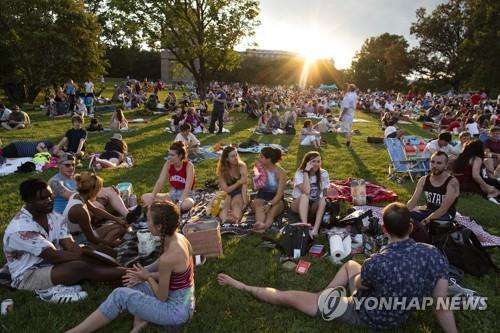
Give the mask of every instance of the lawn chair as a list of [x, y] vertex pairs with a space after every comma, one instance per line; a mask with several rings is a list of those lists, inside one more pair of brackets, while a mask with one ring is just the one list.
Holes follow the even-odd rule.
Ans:
[[427, 173], [429, 170], [428, 159], [421, 157], [416, 157], [408, 158], [406, 154], [405, 149], [402, 143], [399, 139], [395, 138], [384, 138], [384, 143], [387, 149], [390, 159], [391, 163], [389, 167], [389, 173], [388, 178], [394, 179], [395, 178], [397, 179], [398, 174], [408, 174], [412, 182], [414, 182], [413, 174], [422, 173]]

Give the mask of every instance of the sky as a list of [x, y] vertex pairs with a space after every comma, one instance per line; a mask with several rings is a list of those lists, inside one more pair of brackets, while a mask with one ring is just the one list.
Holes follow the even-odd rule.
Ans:
[[255, 48], [296, 52], [311, 59], [318, 58], [333, 58], [337, 68], [341, 69], [350, 67], [352, 58], [367, 38], [377, 36], [386, 32], [393, 34], [403, 35], [412, 47], [416, 45], [416, 41], [410, 34], [410, 24], [416, 20], [415, 10], [420, 7], [425, 7], [429, 13], [440, 3], [447, 2], [445, 0], [302, 0], [260, 0], [261, 11], [259, 17], [261, 24], [257, 29], [254, 37], [246, 40], [238, 47], [243, 50], [252, 42], [258, 43]]

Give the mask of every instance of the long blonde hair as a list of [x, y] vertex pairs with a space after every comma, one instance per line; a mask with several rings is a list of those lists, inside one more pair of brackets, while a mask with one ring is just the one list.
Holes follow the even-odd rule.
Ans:
[[[231, 152], [236, 150], [236, 148], [232, 146], [226, 146], [223, 150], [222, 154], [218, 162], [217, 169], [217, 175], [222, 175], [223, 178], [226, 182], [228, 185], [231, 181], [230, 168], [231, 168], [230, 161], [229, 163], [228, 157]], [[240, 158], [238, 154], [237, 160], [238, 158], [238, 166], [244, 163]], [[239, 166], [238, 168], [238, 178], [241, 177], [240, 170]]]
[[87, 200], [96, 197], [98, 193], [103, 187], [103, 179], [92, 172], [85, 171], [79, 174], [75, 175], [75, 179], [77, 184], [77, 190], [80, 195]]

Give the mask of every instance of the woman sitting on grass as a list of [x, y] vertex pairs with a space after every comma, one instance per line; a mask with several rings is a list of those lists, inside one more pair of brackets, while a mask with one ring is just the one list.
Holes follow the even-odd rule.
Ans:
[[263, 232], [271, 226], [275, 217], [279, 215], [284, 209], [284, 189], [286, 185], [287, 178], [286, 171], [276, 164], [281, 160], [282, 153], [279, 148], [269, 147], [264, 147], [260, 154], [254, 170], [254, 190], [257, 190], [256, 198], [252, 201], [252, 207], [255, 213], [256, 222], [253, 229], [257, 232]]
[[294, 181], [294, 186], [292, 194], [294, 199], [291, 205], [292, 211], [299, 214], [300, 218], [303, 223], [308, 223], [308, 217], [310, 214], [315, 216], [315, 222], [310, 236], [317, 237], [326, 205], [326, 193], [330, 183], [328, 172], [321, 168], [321, 157], [318, 151], [310, 151], [305, 154], [299, 168], [295, 174]]
[[120, 107], [117, 107], [110, 120], [110, 127], [112, 132], [127, 131], [128, 129], [128, 122], [124, 114], [123, 113], [123, 108], [119, 106]]
[[[194, 166], [191, 162], [187, 160], [187, 151], [185, 146], [182, 142], [178, 141], [171, 144], [168, 154], [168, 158], [162, 169], [159, 177], [155, 185], [152, 193], [143, 194], [142, 199], [145, 206], [149, 206], [155, 201], [168, 201], [177, 203], [183, 212], [189, 211], [194, 205], [194, 201], [192, 197], [192, 191], [195, 186], [195, 171]], [[171, 189], [168, 193], [159, 193], [168, 179]]]
[[[77, 192], [70, 197], [63, 214], [68, 222], [68, 228], [77, 243], [84, 243], [101, 244], [112, 247], [119, 245], [121, 236], [125, 233], [127, 224], [121, 217], [117, 217], [112, 215], [103, 209], [97, 207], [91, 202], [96, 200], [97, 195], [103, 186], [103, 179], [93, 173], [83, 172], [81, 174], [77, 174], [75, 178], [77, 185]], [[97, 218], [109, 221], [101, 226], [94, 228], [91, 214]]]
[[299, 142], [301, 146], [309, 146], [320, 147], [321, 143], [321, 134], [317, 131], [313, 129], [312, 121], [310, 120], [305, 120], [300, 135]]
[[486, 196], [491, 201], [499, 205], [500, 203], [497, 199], [500, 194], [500, 183], [497, 179], [489, 177], [483, 163], [484, 157], [484, 146], [482, 141], [478, 140], [474, 140], [466, 143], [457, 159], [454, 161], [454, 172], [460, 184], [460, 192], [466, 192], [477, 193]]
[[223, 151], [217, 166], [217, 171], [219, 187], [221, 190], [227, 192], [228, 194], [221, 211], [219, 215], [223, 223], [239, 223], [242, 217], [243, 212], [248, 203], [247, 176], [248, 172], [246, 164], [241, 160], [235, 147], [231, 146], [226, 146]]
[[174, 204], [167, 202], [156, 202], [151, 205], [148, 214], [148, 227], [152, 234], [161, 237], [161, 254], [158, 260], [146, 269], [139, 264], [128, 270], [123, 279], [124, 284], [128, 287], [117, 288], [110, 294], [104, 303], [80, 324], [67, 332], [71, 333], [84, 332], [92, 332], [108, 324], [125, 310], [134, 315], [134, 322], [132, 332], [138, 332], [150, 322], [161, 326], [177, 326], [186, 322], [193, 314], [195, 305], [194, 288], [194, 276], [191, 245], [185, 237], [176, 231], [179, 225], [179, 210]]

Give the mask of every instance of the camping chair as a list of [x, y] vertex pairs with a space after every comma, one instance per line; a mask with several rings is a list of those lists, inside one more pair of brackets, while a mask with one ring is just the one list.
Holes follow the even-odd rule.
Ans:
[[383, 140], [387, 149], [391, 163], [389, 167], [389, 178], [395, 178], [399, 174], [408, 174], [412, 182], [414, 183], [413, 174], [420, 173], [425, 173], [429, 171], [429, 167], [428, 165], [427, 158], [418, 157], [408, 158], [406, 155], [405, 149], [402, 143], [399, 139], [395, 138], [387, 138]]

